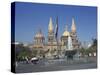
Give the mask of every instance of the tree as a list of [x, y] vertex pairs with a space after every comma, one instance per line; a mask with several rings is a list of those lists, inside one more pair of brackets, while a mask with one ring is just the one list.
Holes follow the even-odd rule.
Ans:
[[92, 47], [93, 46], [97, 46], [97, 39], [92, 39], [93, 43]]
[[97, 39], [92, 39], [93, 43], [91, 47], [90, 46], [91, 54], [93, 52], [97, 52]]
[[32, 52], [31, 52], [29, 47], [26, 46], [26, 47], [22, 45], [17, 45], [16, 48], [17, 49], [20, 51], [17, 53], [16, 54], [16, 60], [21, 60], [26, 58], [24, 57], [28, 57], [29, 58], [31, 56]]

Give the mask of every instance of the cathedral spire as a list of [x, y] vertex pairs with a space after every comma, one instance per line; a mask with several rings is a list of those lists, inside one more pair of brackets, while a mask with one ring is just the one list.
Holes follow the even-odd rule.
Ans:
[[53, 28], [52, 17], [50, 17], [48, 30], [49, 32], [53, 32]]
[[73, 17], [72, 19], [72, 24], [71, 31], [75, 33], [76, 31], [76, 27], [75, 22]]

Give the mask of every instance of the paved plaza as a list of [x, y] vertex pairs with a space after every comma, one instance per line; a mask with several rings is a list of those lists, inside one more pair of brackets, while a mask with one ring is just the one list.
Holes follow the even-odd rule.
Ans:
[[90, 69], [97, 68], [97, 61], [96, 57], [91, 57], [93, 58], [80, 58], [76, 60], [77, 59], [73, 60], [59, 59], [51, 60], [47, 60], [43, 59], [45, 60], [41, 60], [36, 64], [31, 64], [33, 63], [29, 64], [23, 63], [18, 63], [18, 66], [16, 68], [16, 73], [22, 73], [35, 72], [39, 72], [50, 71], [54, 71], [67, 70], [71, 70], [86, 69]]

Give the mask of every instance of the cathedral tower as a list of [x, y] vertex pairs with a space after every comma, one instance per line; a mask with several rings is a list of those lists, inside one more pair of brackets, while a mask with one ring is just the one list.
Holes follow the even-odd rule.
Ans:
[[34, 38], [33, 51], [34, 53], [34, 50], [37, 50], [35, 54], [36, 57], [40, 57], [43, 56], [41, 52], [45, 51], [44, 50], [45, 37], [44, 36], [42, 33], [41, 28], [36, 34], [34, 37]]
[[53, 27], [52, 18], [50, 16], [50, 19], [48, 29], [48, 44], [52, 44], [54, 40], [54, 32]]
[[79, 47], [79, 42], [77, 38], [76, 30], [76, 26], [74, 18], [72, 18], [72, 23], [71, 30], [71, 34], [73, 46], [74, 49], [78, 49]]
[[75, 22], [73, 17], [72, 19], [72, 24], [71, 31], [74, 33], [76, 33], [76, 27]]

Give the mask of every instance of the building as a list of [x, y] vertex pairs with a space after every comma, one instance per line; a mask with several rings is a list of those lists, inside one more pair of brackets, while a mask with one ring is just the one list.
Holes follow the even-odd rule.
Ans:
[[[75, 22], [73, 17], [72, 19], [72, 23], [71, 32], [69, 32], [67, 26], [66, 27], [60, 39], [57, 38], [55, 33], [57, 33], [53, 31], [55, 31], [53, 25], [51, 16], [50, 19], [48, 27], [48, 35], [46, 39], [43, 34], [41, 29], [40, 28], [39, 33], [38, 31], [34, 37], [34, 39], [33, 50], [37, 50], [38, 52], [37, 53], [37, 57], [42, 57], [51, 58], [55, 58], [59, 55], [60, 56], [64, 56], [64, 53], [67, 47], [68, 41], [68, 36], [70, 36], [72, 40], [73, 49], [78, 49], [80, 45], [79, 44], [79, 40], [77, 38], [76, 27]], [[57, 24], [58, 27], [58, 19], [56, 24]], [[46, 42], [45, 39], [49, 40]]]

